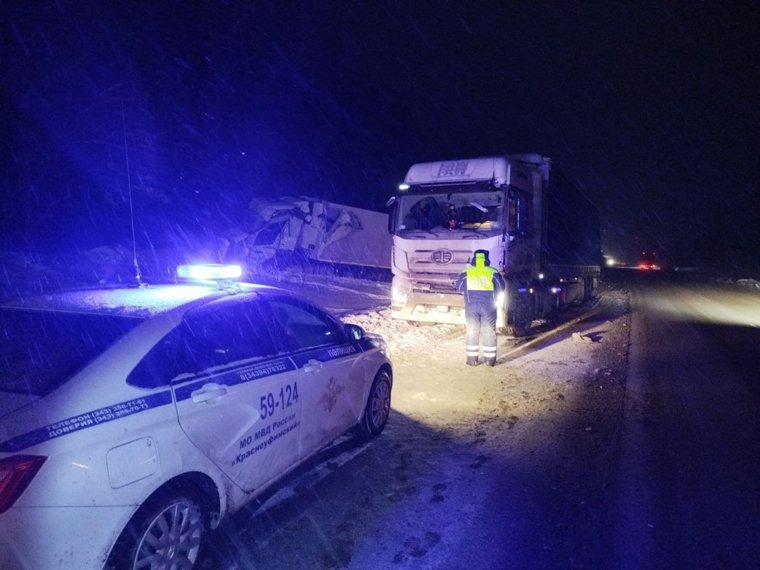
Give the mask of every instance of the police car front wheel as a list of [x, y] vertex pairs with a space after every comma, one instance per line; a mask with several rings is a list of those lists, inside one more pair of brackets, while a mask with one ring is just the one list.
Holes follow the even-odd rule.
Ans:
[[363, 416], [358, 426], [358, 433], [363, 438], [368, 439], [378, 435], [382, 432], [387, 422], [390, 411], [391, 397], [391, 378], [389, 373], [382, 369], [375, 378], [369, 393], [368, 399]]
[[199, 503], [189, 495], [171, 495], [163, 493], [139, 509], [121, 536], [115, 550], [113, 560], [114, 568], [127, 568], [134, 570], [141, 568], [161, 569], [192, 568], [197, 561], [208, 527], [208, 515]]

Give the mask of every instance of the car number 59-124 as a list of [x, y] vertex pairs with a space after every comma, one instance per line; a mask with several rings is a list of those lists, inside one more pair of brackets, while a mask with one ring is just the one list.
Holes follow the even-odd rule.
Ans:
[[270, 393], [265, 394], [260, 397], [260, 411], [261, 419], [265, 419], [274, 414], [276, 409], [286, 409], [298, 401], [298, 392], [297, 383], [293, 382], [292, 386], [288, 384], [281, 388], [278, 395]]

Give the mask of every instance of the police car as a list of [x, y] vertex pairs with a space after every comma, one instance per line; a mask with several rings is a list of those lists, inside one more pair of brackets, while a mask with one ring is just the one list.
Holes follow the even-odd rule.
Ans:
[[193, 284], [73, 291], [20, 300], [0, 307], [0, 333], [3, 345], [0, 361], [0, 568], [190, 568], [196, 562], [208, 530], [337, 437], [352, 429], [366, 439], [381, 433], [390, 412], [392, 368], [383, 340], [352, 324], [344, 324], [318, 308], [281, 289], [230, 282], [241, 269], [227, 266], [180, 267], [179, 275], [212, 280], [221, 285]]

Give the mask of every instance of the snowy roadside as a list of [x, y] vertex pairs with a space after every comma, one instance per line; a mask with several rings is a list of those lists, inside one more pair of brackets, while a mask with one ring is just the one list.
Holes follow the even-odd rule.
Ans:
[[[234, 526], [221, 531], [228, 537], [204, 567], [247, 568], [450, 568], [468, 560], [471, 566], [492, 567], [497, 559], [502, 567], [586, 567], [595, 553], [562, 551], [562, 544], [594, 544], [604, 532], [605, 521], [599, 519], [600, 505], [606, 500], [620, 434], [630, 329], [628, 292], [603, 286], [593, 315], [516, 352], [514, 340], [499, 336], [499, 364], [494, 368], [464, 365], [464, 326], [421, 326], [390, 320], [387, 307], [344, 317], [386, 337], [394, 364], [394, 385], [391, 420], [382, 436], [358, 448], [337, 443], [321, 462], [296, 478], [267, 502], [262, 510], [241, 513]], [[280, 553], [273, 561], [270, 552]]]
[[[591, 315], [526, 348], [515, 351], [515, 340], [500, 337], [498, 366], [469, 368], [464, 363], [464, 327], [416, 327], [386, 321], [383, 314], [367, 316], [361, 324], [383, 333], [392, 347], [395, 372], [393, 408], [397, 415], [391, 421], [387, 445], [401, 452], [388, 457], [388, 501], [402, 494], [404, 519], [378, 529], [368, 516], [365, 527], [352, 535], [357, 544], [346, 567], [358, 569], [378, 564], [383, 567], [404, 563], [411, 568], [446, 568], [466, 552], [475, 566], [489, 567], [493, 560], [504, 560], [504, 567], [582, 567], [593, 558], [593, 553], [561, 552], [559, 544], [568, 544], [567, 533], [578, 533], [578, 544], [595, 544], [595, 535], [603, 533], [605, 521], [599, 520], [600, 505], [606, 501], [619, 441], [624, 400], [630, 329], [628, 292], [602, 286], [598, 303]], [[453, 507], [460, 510], [457, 516], [443, 515]], [[407, 429], [406, 421], [414, 421], [420, 429]], [[581, 528], [576, 523], [582, 519], [589, 523]]]

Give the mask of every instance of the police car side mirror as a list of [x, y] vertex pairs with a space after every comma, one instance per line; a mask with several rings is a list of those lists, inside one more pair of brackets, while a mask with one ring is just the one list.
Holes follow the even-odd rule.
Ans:
[[363, 328], [357, 325], [353, 324], [345, 324], [344, 329], [346, 333], [350, 340], [355, 341], [359, 341], [365, 338], [365, 332]]

